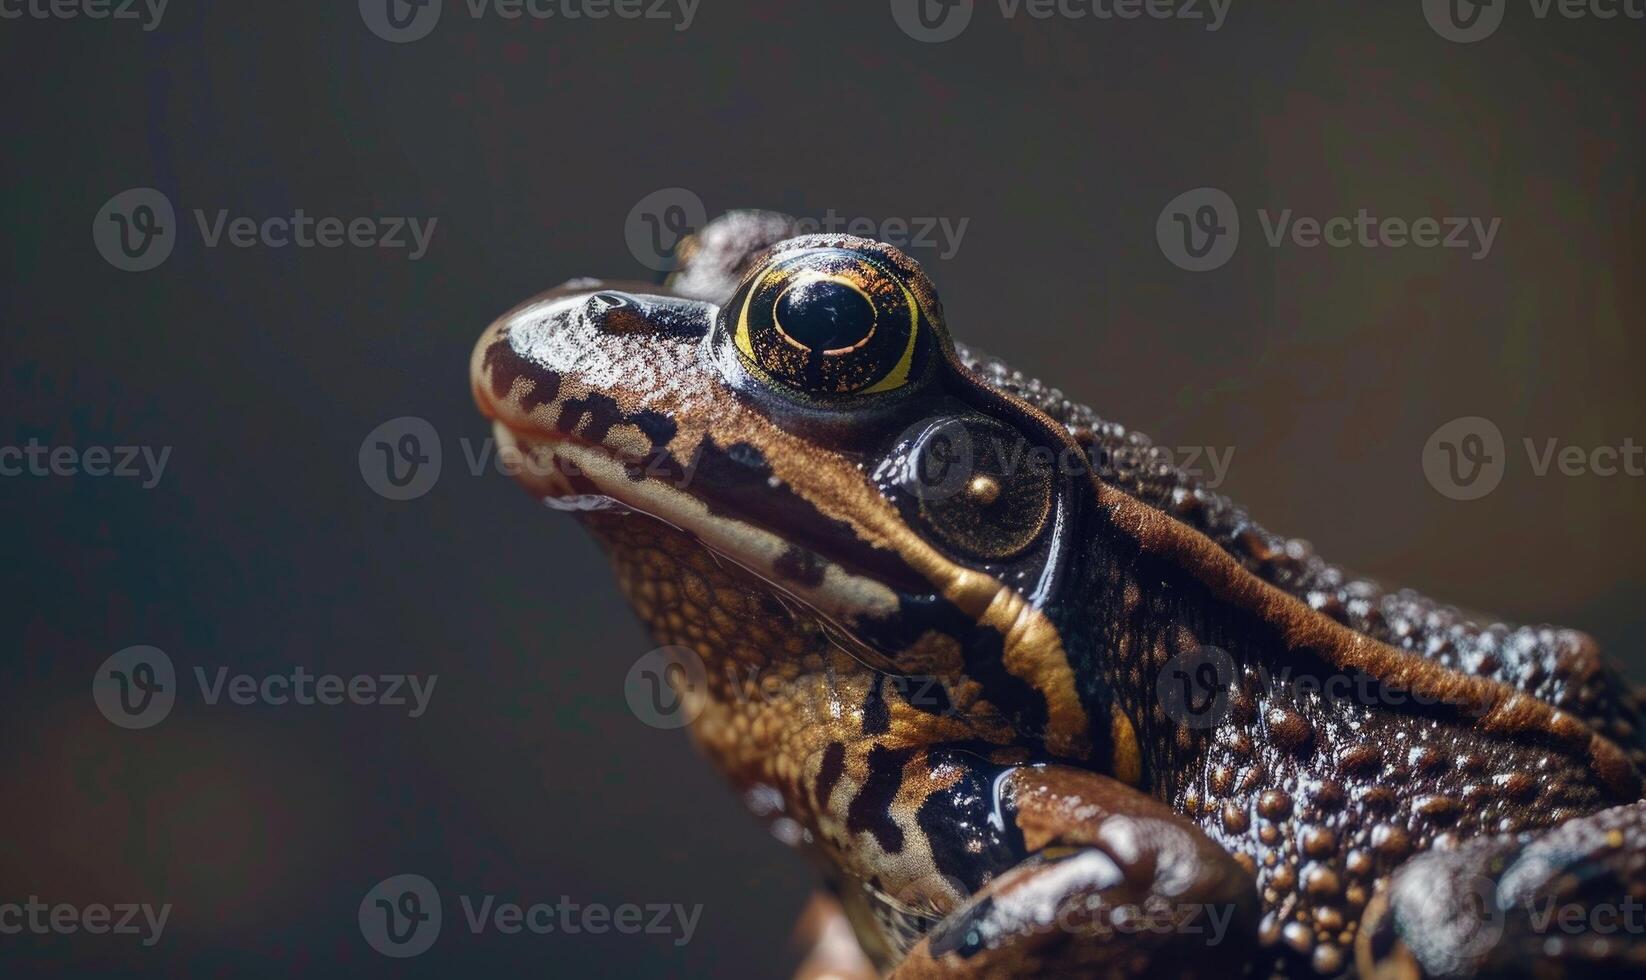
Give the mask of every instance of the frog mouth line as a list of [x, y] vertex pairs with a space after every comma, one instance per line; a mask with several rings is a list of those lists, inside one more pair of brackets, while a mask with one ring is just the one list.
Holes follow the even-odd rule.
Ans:
[[689, 536], [719, 558], [732, 563], [806, 605], [850, 636], [854, 632], [843, 626], [863, 617], [882, 617], [895, 614], [901, 600], [888, 586], [819, 558], [820, 573], [816, 582], [800, 582], [783, 570], [793, 560], [794, 544], [760, 527], [712, 511], [706, 503], [672, 483], [668, 477], [646, 476], [635, 459], [620, 449], [564, 432], [533, 431], [527, 436], [496, 419], [493, 430], [500, 452], [515, 452], [524, 463], [516, 478], [553, 509], [577, 511], [634, 512]]

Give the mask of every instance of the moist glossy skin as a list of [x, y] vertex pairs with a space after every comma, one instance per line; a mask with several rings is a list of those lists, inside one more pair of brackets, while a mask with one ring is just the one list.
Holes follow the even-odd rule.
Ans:
[[[1393, 975], [1587, 971], [1644, 963], [1640, 934], [1548, 937], [1527, 925], [1538, 901], [1597, 904], [1646, 893], [1640, 862], [1642, 745], [1636, 698], [1582, 634], [1558, 629], [1481, 628], [1427, 599], [1354, 580], [1195, 484], [1140, 438], [999, 363], [952, 344], [935, 290], [916, 265], [889, 246], [841, 235], [792, 239], [782, 215], [729, 214], [682, 247], [683, 269], [666, 289], [577, 281], [505, 313], [479, 340], [470, 372], [476, 399], [502, 442], [530, 454], [527, 488], [579, 516], [610, 553], [619, 584], [660, 644], [691, 648], [683, 689], [695, 739], [777, 837], [817, 858], [844, 926], [825, 924], [803, 975], [891, 972], [903, 978], [1068, 975]], [[1423, 904], [1481, 888], [1504, 897], [1497, 939]]]

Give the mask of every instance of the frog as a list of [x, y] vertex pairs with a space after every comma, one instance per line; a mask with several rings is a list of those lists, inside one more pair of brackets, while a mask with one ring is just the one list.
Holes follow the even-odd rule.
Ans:
[[1588, 911], [1626, 909], [1646, 895], [1641, 695], [1586, 633], [1552, 626], [1510, 626], [1344, 572], [1300, 540], [1271, 532], [1144, 436], [953, 338], [933, 280], [896, 246], [846, 234], [808, 234], [792, 216], [734, 210], [684, 238], [664, 282], [574, 279], [508, 310], [483, 331], [469, 362], [473, 398], [530, 494], [581, 522], [608, 555], [618, 586], [658, 646], [652, 682], [667, 684], [696, 744], [773, 836], [814, 861], [824, 884], [803, 918], [810, 943], [797, 977], [1010, 978], [1045, 976], [1551, 976], [1646, 969], [1640, 929], [1602, 928]]

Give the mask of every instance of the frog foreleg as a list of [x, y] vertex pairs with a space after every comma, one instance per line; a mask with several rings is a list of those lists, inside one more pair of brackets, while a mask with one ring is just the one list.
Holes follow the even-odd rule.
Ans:
[[1058, 765], [1019, 766], [1004, 772], [1011, 809], [1029, 853], [1019, 863], [999, 874], [929, 930], [891, 975], [898, 980], [1056, 976], [1225, 976], [1233, 963], [1243, 963], [1254, 949], [1257, 899], [1251, 873], [1205, 835], [1152, 797], [1109, 777]]

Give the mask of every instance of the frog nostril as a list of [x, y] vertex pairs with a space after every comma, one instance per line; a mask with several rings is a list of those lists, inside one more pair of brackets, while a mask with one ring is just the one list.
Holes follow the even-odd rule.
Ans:
[[610, 334], [626, 334], [644, 330], [646, 326], [643, 308], [634, 295], [614, 290], [602, 290], [588, 295], [584, 307], [584, 315], [589, 323], [602, 332]]
[[604, 312], [614, 308], [634, 305], [633, 298], [627, 294], [610, 290], [602, 290], [591, 295], [588, 301], [592, 312]]
[[640, 295], [619, 290], [603, 289], [589, 294], [584, 301], [582, 316], [586, 323], [603, 334], [617, 336], [651, 337], [688, 340], [700, 338], [707, 330], [709, 321], [702, 304], [653, 295]]

